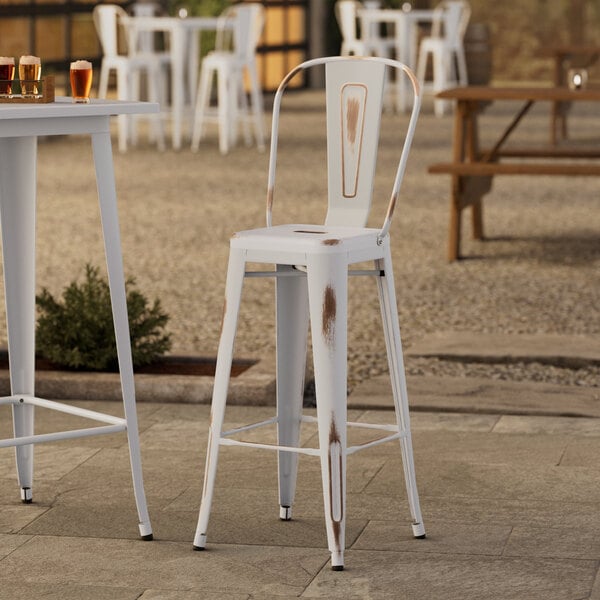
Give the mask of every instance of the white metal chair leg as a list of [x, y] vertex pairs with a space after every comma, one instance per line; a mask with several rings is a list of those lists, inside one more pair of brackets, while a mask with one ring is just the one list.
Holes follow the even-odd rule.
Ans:
[[200, 79], [198, 89], [194, 114], [194, 122], [192, 134], [192, 142], [191, 147], [193, 151], [197, 151], [199, 147], [199, 143], [203, 136], [204, 130], [204, 123], [205, 115], [208, 110], [209, 105], [213, 74], [212, 70], [206, 68], [201, 70]]
[[321, 256], [308, 262], [307, 269], [311, 330], [313, 348], [321, 467], [325, 517], [332, 570], [342, 570], [344, 566], [345, 533], [346, 461], [347, 437], [346, 433], [347, 395], [347, 264], [344, 255], [337, 254], [327, 259]]
[[255, 134], [258, 149], [263, 152], [265, 148], [264, 117], [263, 99], [256, 69], [256, 66], [253, 62], [248, 68], [250, 82], [251, 100], [251, 106], [254, 122]]
[[[123, 114], [117, 117], [118, 127], [118, 148], [120, 152], [126, 152], [128, 140], [128, 132], [129, 122], [128, 115]], [[118, 69], [117, 72], [118, 83], [117, 81], [118, 99], [121, 100], [128, 100], [128, 86], [132, 85], [128, 80], [128, 75], [124, 69]]]
[[[149, 101], [160, 103], [162, 80], [161, 66], [160, 65], [148, 73], [147, 80], [149, 96]], [[152, 120], [152, 129], [154, 133], [154, 138], [156, 139], [158, 148], [161, 152], [165, 150], [165, 137], [163, 123], [160, 111], [159, 114], [151, 116]]]
[[228, 153], [232, 138], [232, 131], [234, 126], [234, 122], [232, 112], [235, 99], [235, 85], [230, 79], [231, 73], [224, 69], [217, 70], [218, 104], [217, 110], [218, 114], [219, 142], [220, 153], [224, 155]]
[[[277, 379], [277, 407], [278, 441], [279, 445], [295, 447], [299, 445], [307, 349], [308, 325], [309, 314], [308, 307], [307, 280], [303, 273], [297, 276], [277, 277]], [[291, 520], [296, 485], [298, 462], [298, 454], [294, 452], [278, 451], [280, 519]], [[277, 271], [293, 271], [293, 267], [278, 265]]]
[[109, 70], [105, 64], [103, 63], [101, 67], [99, 82], [98, 95], [99, 98], [103, 99], [107, 97], [108, 84]]
[[224, 417], [232, 362], [235, 337], [245, 269], [244, 252], [232, 249], [230, 253], [226, 285], [226, 302], [221, 335], [219, 344], [211, 409], [211, 421], [200, 512], [193, 544], [195, 550], [204, 550], [206, 542], [206, 536], [216, 475], [220, 439]]
[[249, 147], [252, 145], [252, 134], [250, 124], [251, 114], [243, 78], [243, 70], [236, 79], [237, 79], [236, 88], [236, 94], [239, 99], [237, 105], [239, 109], [239, 119], [233, 119], [234, 125], [232, 145], [236, 144], [237, 125], [235, 121], [240, 121], [243, 129], [244, 141], [246, 146]]
[[134, 493], [138, 514], [141, 539], [152, 540], [152, 533], [143, 484], [138, 427], [135, 403], [135, 392], [127, 310], [125, 285], [116, 199], [116, 192], [110, 136], [108, 132], [92, 134], [92, 141], [107, 266], [115, 331], [125, 417], [126, 419]]
[[[23, 137], [9, 140], [0, 137], [0, 182], [0, 220], [2, 231], [3, 262], [5, 287], [11, 390], [13, 395], [21, 394], [34, 395], [35, 327], [35, 218], [37, 137]], [[32, 500], [33, 467], [33, 444], [15, 447], [18, 480], [21, 491], [21, 498], [25, 503]], [[34, 406], [13, 406], [13, 424], [15, 437], [30, 436], [34, 431]]]
[[409, 505], [413, 521], [412, 525], [414, 538], [426, 538], [425, 529], [423, 524], [416, 481], [411, 435], [408, 399], [395, 292], [392, 264], [389, 247], [387, 246], [385, 256], [383, 260], [376, 261], [378, 270], [385, 272], [384, 276], [378, 278], [378, 286], [391, 382], [397, 421], [399, 430], [405, 434], [400, 440], [406, 488]]

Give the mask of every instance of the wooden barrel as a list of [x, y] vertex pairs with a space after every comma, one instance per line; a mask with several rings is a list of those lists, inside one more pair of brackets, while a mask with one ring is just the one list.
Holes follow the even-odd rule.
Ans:
[[470, 23], [465, 34], [463, 42], [465, 51], [469, 84], [474, 85], [488, 85], [492, 77], [492, 55], [490, 39], [490, 30], [488, 24], [478, 23]]

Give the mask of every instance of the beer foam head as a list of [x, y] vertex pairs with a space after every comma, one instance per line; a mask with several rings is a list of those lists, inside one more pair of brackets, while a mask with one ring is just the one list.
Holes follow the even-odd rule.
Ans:
[[0, 57], [0, 65], [14, 65], [15, 63], [15, 61], [13, 57]]
[[92, 69], [92, 63], [86, 60], [78, 60], [70, 63], [70, 68], [73, 70], [83, 70]]
[[40, 59], [39, 57], [29, 55], [25, 55], [20, 57], [19, 63], [25, 65], [30, 64], [34, 64], [36, 65], [41, 64]]

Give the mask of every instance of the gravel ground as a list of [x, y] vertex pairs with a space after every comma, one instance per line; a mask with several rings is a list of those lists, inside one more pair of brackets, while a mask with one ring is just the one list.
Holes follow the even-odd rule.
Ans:
[[[429, 163], [451, 159], [452, 118], [436, 119], [426, 101], [418, 127], [392, 231], [396, 283], [403, 340], [406, 348], [427, 333], [443, 330], [489, 332], [587, 334], [600, 333], [598, 290], [600, 258], [600, 202], [597, 178], [519, 177], [498, 179], [485, 204], [486, 243], [468, 240], [468, 222], [462, 251], [468, 258], [449, 265], [445, 259], [450, 178], [426, 173]], [[240, 146], [224, 157], [217, 152], [216, 131], [212, 131], [196, 155], [188, 150], [159, 152], [142, 136], [138, 147], [115, 158], [125, 270], [150, 299], [158, 296], [171, 317], [169, 326], [174, 342], [173, 352], [215, 356], [218, 342], [229, 239], [233, 231], [263, 225], [268, 155]], [[103, 265], [103, 253], [90, 144], [88, 138], [66, 137], [40, 140], [38, 166], [37, 283], [57, 294], [72, 280], [82, 276], [86, 262]], [[319, 92], [301, 92], [290, 96], [282, 125], [274, 221], [321, 222], [325, 213], [323, 125]], [[350, 284], [349, 372], [351, 385], [386, 370], [384, 345], [380, 325], [376, 287], [368, 278], [356, 278]], [[575, 371], [539, 365], [483, 365], [412, 359], [407, 362], [408, 373], [495, 377], [593, 385], [600, 381], [597, 366]], [[246, 281], [236, 351], [239, 357], [273, 356], [273, 283], [265, 280]], [[371, 225], [377, 226], [383, 218], [398, 152], [398, 133], [405, 117], [385, 114]], [[544, 142], [548, 135], [548, 106], [534, 109], [514, 135], [518, 139]], [[583, 139], [599, 131], [600, 117], [591, 107], [578, 107], [570, 122], [574, 138]], [[507, 110], [488, 110], [482, 129], [484, 140], [499, 134], [511, 116]], [[0, 344], [7, 342], [2, 319]]]

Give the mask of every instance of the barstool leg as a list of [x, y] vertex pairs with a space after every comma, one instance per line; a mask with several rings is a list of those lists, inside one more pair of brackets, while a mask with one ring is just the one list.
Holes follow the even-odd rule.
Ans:
[[212, 85], [213, 70], [203, 65], [201, 69], [200, 78], [196, 99], [196, 104], [194, 114], [194, 122], [193, 126], [191, 147], [193, 151], [197, 151], [199, 147], [199, 142], [203, 136], [205, 115], [208, 110]]
[[378, 278], [378, 286], [387, 352], [396, 416], [399, 430], [405, 434], [400, 440], [406, 488], [409, 505], [413, 521], [412, 527], [414, 538], [425, 538], [425, 529], [423, 524], [416, 482], [410, 425], [407, 392], [396, 300], [391, 257], [388, 245], [384, 259], [376, 261], [376, 267], [385, 274]]
[[[283, 276], [277, 278], [276, 311], [277, 347], [277, 406], [278, 440], [279, 445], [298, 447], [299, 443], [307, 349], [308, 323], [309, 314], [308, 306], [307, 282], [304, 273], [298, 272], [297, 276]], [[295, 492], [297, 474], [298, 456], [296, 452], [278, 451], [280, 519], [289, 521], [292, 517], [292, 508]], [[292, 266], [277, 265], [277, 271], [294, 271]]]
[[264, 116], [263, 99], [257, 72], [256, 64], [253, 62], [248, 65], [248, 70], [250, 83], [251, 97], [251, 108], [253, 116], [255, 128], [255, 135], [259, 151], [264, 151], [265, 147], [264, 134]]
[[345, 531], [347, 394], [347, 263], [344, 255], [322, 256], [308, 260], [307, 272], [312, 342], [313, 346], [319, 442], [326, 527], [331, 560], [332, 570], [343, 570], [344, 565]]
[[[6, 312], [10, 366], [11, 394], [34, 395], [35, 313], [35, 227], [37, 138], [32, 136], [13, 139], [0, 139], [0, 182], [0, 221], [2, 230], [3, 263], [4, 273]], [[22, 501], [28, 503], [32, 501], [33, 466], [34, 445], [28, 444], [15, 447], [17, 472]], [[34, 408], [31, 404], [12, 405], [14, 437], [31, 436], [34, 432]]]
[[232, 249], [230, 253], [226, 285], [226, 294], [221, 336], [218, 351], [211, 409], [211, 422], [209, 432], [203, 489], [198, 522], [193, 544], [195, 550], [204, 550], [206, 542], [206, 534], [209, 518], [216, 475], [220, 439], [225, 412], [227, 395], [230, 377], [237, 323], [244, 277], [245, 263], [243, 251]]
[[217, 109], [218, 117], [219, 139], [219, 149], [222, 155], [227, 154], [232, 143], [233, 133], [231, 128], [235, 127], [234, 112], [235, 93], [236, 89], [234, 82], [231, 81], [232, 75], [227, 68], [222, 67], [217, 70], [218, 105]]

